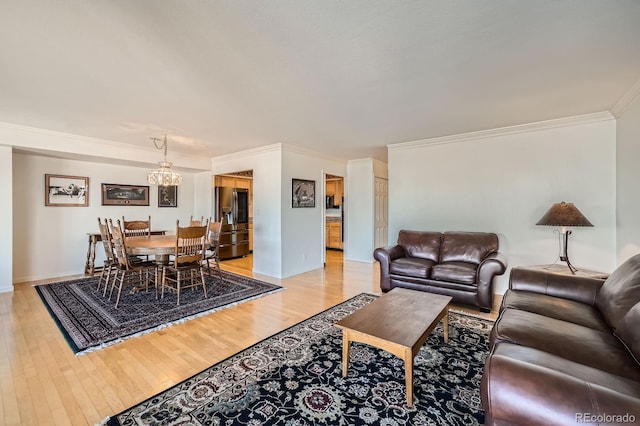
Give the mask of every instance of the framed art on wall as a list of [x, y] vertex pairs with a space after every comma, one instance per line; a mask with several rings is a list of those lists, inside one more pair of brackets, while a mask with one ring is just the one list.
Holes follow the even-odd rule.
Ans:
[[315, 206], [315, 181], [311, 180], [306, 180], [293, 178], [292, 181], [292, 208], [303, 208], [307, 207], [314, 208]]
[[87, 177], [47, 174], [45, 174], [45, 206], [75, 206], [84, 207], [88, 206], [88, 200], [89, 178]]
[[178, 190], [177, 186], [164, 186], [160, 185], [158, 188], [158, 207], [177, 207], [177, 201], [178, 197], [177, 194]]
[[121, 205], [144, 206], [149, 206], [149, 186], [114, 184], [110, 184], [102, 183], [102, 205]]

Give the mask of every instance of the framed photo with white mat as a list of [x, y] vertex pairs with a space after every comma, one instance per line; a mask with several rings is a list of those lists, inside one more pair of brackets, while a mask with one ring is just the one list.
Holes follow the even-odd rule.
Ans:
[[45, 174], [45, 206], [62, 207], [88, 207], [88, 201], [89, 177], [48, 174]]

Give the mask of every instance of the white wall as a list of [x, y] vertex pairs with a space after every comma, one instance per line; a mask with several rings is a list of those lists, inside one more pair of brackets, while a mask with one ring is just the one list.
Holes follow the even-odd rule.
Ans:
[[345, 239], [347, 243], [344, 252], [344, 259], [349, 260], [367, 262], [372, 262], [374, 229], [374, 185], [373, 162], [369, 157], [365, 159], [350, 160], [347, 166], [348, 170], [347, 175], [349, 179], [346, 186], [349, 195], [346, 200], [348, 207], [345, 211], [348, 225], [345, 230]]
[[[500, 250], [506, 254], [510, 266], [552, 263], [558, 255], [558, 240], [552, 228], [534, 225], [553, 203], [562, 201], [573, 202], [595, 226], [591, 228], [574, 228], [569, 245], [570, 260], [578, 267], [611, 272], [615, 265], [615, 186], [615, 152], [616, 124], [610, 114], [603, 113], [451, 137], [389, 146], [390, 242], [396, 241], [398, 231], [402, 229], [444, 231], [481, 231], [498, 233], [500, 241]], [[507, 288], [508, 272], [498, 279], [495, 291], [501, 295]]]
[[348, 187], [348, 201], [345, 213], [347, 219], [346, 238], [347, 244], [344, 255], [345, 260], [351, 260], [372, 263], [373, 261], [375, 222], [375, 177], [388, 178], [387, 164], [375, 159], [366, 158], [364, 159], [350, 160], [347, 165]]
[[[101, 183], [146, 185], [147, 168], [133, 167], [63, 159], [23, 154], [13, 154], [14, 221], [13, 225], [14, 239], [13, 256], [14, 282], [20, 282], [83, 273], [88, 245], [87, 233], [98, 232], [97, 217], [119, 219], [124, 215], [127, 219], [145, 218], [151, 214], [153, 229], [164, 229], [174, 233], [177, 219], [186, 221], [194, 211], [194, 179], [192, 174], [183, 173], [183, 183], [178, 189], [178, 208], [157, 208], [157, 187], [150, 186], [150, 206], [101, 206]], [[44, 202], [44, 177], [45, 173], [89, 177], [89, 207], [45, 207]], [[104, 258], [103, 249], [98, 247], [96, 264], [101, 264]]]
[[616, 152], [617, 168], [617, 262], [621, 263], [633, 255], [640, 253], [640, 193], [638, 189], [640, 181], [640, 96], [617, 118], [617, 148]]
[[212, 159], [212, 175], [224, 174], [253, 169], [253, 272], [280, 278], [282, 274], [282, 261], [281, 220], [282, 208], [281, 199], [282, 195], [281, 174], [282, 163], [281, 152], [281, 145], [275, 144], [252, 150], [244, 151]]
[[[282, 185], [282, 276], [286, 277], [323, 267], [323, 260], [325, 224], [323, 214], [324, 204], [322, 185], [324, 185], [323, 172], [340, 176], [346, 176], [346, 162], [326, 158], [288, 146], [283, 146]], [[315, 181], [316, 197], [316, 208], [292, 208], [292, 178], [311, 180]], [[348, 184], [348, 177], [344, 180]]]
[[[265, 275], [282, 278], [322, 267], [322, 234], [324, 227], [322, 216], [323, 200], [319, 198], [319, 185], [322, 185], [322, 172], [345, 176], [347, 164], [318, 156], [314, 153], [280, 144], [275, 144], [264, 147], [214, 158], [212, 163], [213, 175], [224, 174], [253, 169], [253, 271]], [[316, 180], [316, 208], [291, 208], [291, 179], [295, 178]]]
[[194, 217], [199, 217], [210, 218], [211, 220], [215, 220], [215, 213], [212, 208], [213, 204], [213, 189], [214, 185], [212, 172], [209, 171], [205, 172], [194, 174], [194, 212], [193, 210]]
[[12, 183], [13, 179], [12, 170], [12, 148], [0, 146], [0, 187], [0, 199], [4, 201], [1, 209], [0, 207], [0, 235], [3, 235], [0, 239], [0, 292], [12, 291], [13, 267], [12, 261], [13, 251], [13, 196]]

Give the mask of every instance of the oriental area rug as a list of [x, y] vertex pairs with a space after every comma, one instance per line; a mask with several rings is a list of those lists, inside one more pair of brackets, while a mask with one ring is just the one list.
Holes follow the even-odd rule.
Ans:
[[444, 344], [441, 324], [436, 328], [414, 360], [414, 403], [411, 408], [406, 405], [403, 361], [387, 352], [367, 345], [352, 342], [348, 376], [343, 379], [341, 366], [342, 346], [342, 331], [333, 323], [376, 299], [373, 295], [361, 294], [270, 337], [212, 366], [177, 385], [121, 413], [103, 421], [106, 425], [285, 425], [289, 426], [318, 425], [466, 425], [484, 424], [484, 416], [479, 391], [484, 362], [488, 352], [488, 339], [493, 322], [453, 312], [449, 313], [449, 344]]
[[110, 300], [97, 291], [98, 276], [35, 286], [36, 290], [73, 351], [77, 354], [99, 349], [126, 339], [150, 332], [269, 294], [284, 289], [280, 286], [235, 274], [222, 270], [222, 281], [217, 275], [206, 277], [207, 291], [207, 299], [204, 298], [202, 288], [181, 290], [180, 305], [176, 306], [176, 292], [165, 292], [165, 297], [156, 299], [153, 287], [147, 291], [131, 292], [129, 287], [123, 289], [118, 308], [115, 309], [116, 290]]

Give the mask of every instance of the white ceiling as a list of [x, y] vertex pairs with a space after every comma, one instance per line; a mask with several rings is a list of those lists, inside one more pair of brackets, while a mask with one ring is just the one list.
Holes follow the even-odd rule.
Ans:
[[640, 0], [462, 0], [383, 1], [367, 0], [216, 1], [134, 0], [20, 1], [0, 0], [0, 121], [150, 147], [149, 137], [169, 133], [170, 150], [215, 156], [273, 143], [291, 144], [342, 158], [386, 157], [386, 144], [396, 143], [610, 110], [640, 79]]

